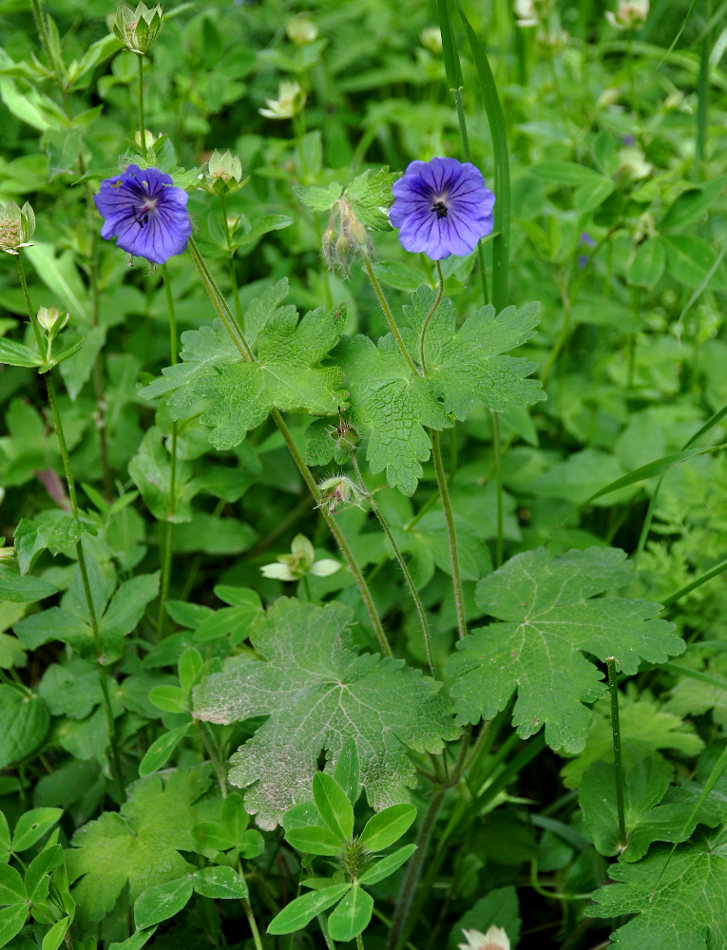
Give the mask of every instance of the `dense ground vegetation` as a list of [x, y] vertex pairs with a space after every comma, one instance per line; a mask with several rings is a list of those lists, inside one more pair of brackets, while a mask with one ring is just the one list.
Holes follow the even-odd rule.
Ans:
[[[0, 264], [0, 839], [0, 944], [14, 950], [314, 947], [629, 950], [727, 947], [727, 468], [726, 230], [727, 6], [718, 0], [586, 1], [255, 0], [116, 10], [104, 0], [0, 0]], [[417, 174], [438, 176], [416, 211]]]

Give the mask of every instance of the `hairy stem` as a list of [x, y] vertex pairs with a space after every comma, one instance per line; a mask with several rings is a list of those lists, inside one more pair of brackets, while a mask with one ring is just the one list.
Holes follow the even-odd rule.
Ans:
[[[325, 506], [321, 506], [321, 496], [315, 478], [298, 449], [284, 420], [278, 409], [272, 408], [271, 417], [279, 430], [307, 488], [310, 492], [354, 577], [372, 623], [373, 629], [382, 652], [388, 656], [394, 655], [385, 632], [369, 587], [364, 577], [363, 573], [333, 515]], [[198, 249], [194, 240], [190, 237], [189, 246], [203, 284], [230, 337], [245, 361], [256, 362], [256, 358], [245, 338]]]
[[[173, 531], [176, 506], [176, 473], [177, 451], [177, 422], [173, 419], [171, 426], [169, 505], [163, 532], [163, 540], [162, 569], [156, 631], [158, 642], [164, 635], [166, 612], [166, 604], [170, 581], [173, 545]], [[163, 282], [169, 319], [171, 366], [178, 362], [178, 348], [175, 310], [166, 263], [161, 265]]]
[[425, 319], [422, 324], [419, 337], [419, 359], [423, 376], [427, 374], [424, 349], [425, 336], [428, 326], [434, 313], [438, 307], [441, 300], [444, 288], [444, 279], [442, 274], [440, 262], [435, 261], [438, 278], [438, 290], [434, 301]]
[[623, 849], [627, 843], [627, 836], [625, 822], [623, 771], [620, 726], [618, 690], [615, 663], [615, 658], [607, 658], [608, 687], [610, 696], [612, 733], [617, 807], [619, 831], [619, 843]]
[[442, 459], [440, 436], [438, 432], [431, 431], [432, 454], [439, 492], [445, 516], [448, 537], [454, 596], [459, 638], [464, 638], [467, 633], [467, 628], [458, 551], [458, 544], [453, 510]]
[[365, 494], [378, 521], [388, 540], [398, 564], [404, 576], [417, 612], [421, 626], [425, 650], [432, 677], [436, 679], [436, 672], [432, 650], [430, 633], [425, 611], [412, 577], [407, 565], [396, 543], [388, 524], [376, 502], [373, 496], [367, 489], [353, 449], [349, 454], [361, 489]]
[[391, 309], [373, 269], [369, 255], [365, 254], [363, 258], [366, 270], [370, 281], [381, 306], [392, 334], [403, 357], [414, 374], [420, 375], [420, 371], [412, 359], [404, 343], [392, 313]]

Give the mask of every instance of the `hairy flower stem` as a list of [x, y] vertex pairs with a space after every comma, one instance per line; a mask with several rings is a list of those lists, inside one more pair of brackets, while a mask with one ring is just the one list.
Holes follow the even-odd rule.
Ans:
[[502, 566], [503, 560], [504, 538], [503, 491], [501, 460], [501, 450], [499, 416], [495, 410], [490, 411], [492, 427], [493, 466], [496, 478], [496, 568]]
[[378, 521], [388, 540], [398, 564], [404, 576], [417, 612], [421, 626], [425, 650], [432, 677], [436, 679], [436, 670], [431, 645], [430, 633], [425, 611], [412, 577], [407, 565], [396, 543], [388, 524], [376, 502], [373, 496], [367, 489], [353, 449], [349, 453], [350, 460], [356, 474], [361, 489], [365, 494]]
[[457, 536], [453, 510], [442, 459], [440, 436], [438, 432], [431, 431], [432, 454], [439, 491], [445, 516], [448, 537], [454, 596], [459, 638], [464, 638], [467, 634], [467, 627], [459, 561]]
[[417, 836], [417, 848], [410, 862], [399, 894], [387, 944], [387, 950], [399, 950], [405, 945], [414, 922], [409, 920], [409, 913], [417, 888], [427, 854], [434, 826], [447, 790], [443, 789], [434, 795], [430, 803]]
[[[345, 560], [355, 580], [369, 615], [378, 643], [384, 655], [394, 656], [385, 632], [372, 595], [362, 571], [332, 513], [323, 506], [319, 509]], [[203, 284], [217, 312], [233, 342], [244, 360], [251, 362], [257, 362], [255, 357], [198, 249], [194, 240], [190, 237], [189, 246]], [[271, 417], [279, 430], [302, 478], [317, 505], [320, 506], [321, 496], [315, 479], [294, 441], [290, 432], [279, 410], [274, 407], [271, 411]]]
[[420, 331], [418, 347], [419, 351], [419, 360], [423, 375], [427, 375], [424, 347], [425, 337], [427, 329], [432, 317], [439, 305], [442, 298], [444, 287], [444, 280], [439, 260], [435, 261], [438, 278], [438, 290], [434, 301], [423, 323]]
[[366, 270], [370, 281], [381, 306], [392, 334], [398, 346], [401, 353], [412, 372], [421, 376], [421, 372], [413, 361], [405, 345], [393, 316], [391, 309], [373, 269], [370, 256], [364, 253], [363, 258]]
[[625, 822], [624, 789], [623, 782], [623, 769], [621, 743], [618, 690], [615, 663], [614, 657], [606, 660], [611, 709], [611, 719], [617, 807], [619, 832], [619, 843], [623, 849], [627, 843], [627, 836]]
[[[174, 518], [176, 509], [176, 473], [177, 451], [177, 422], [173, 419], [171, 426], [169, 505], [164, 528], [161, 581], [156, 630], [157, 641], [161, 640], [165, 633], [166, 606], [171, 572]], [[165, 262], [161, 267], [169, 320], [171, 366], [178, 362], [178, 352], [176, 319], [167, 266]]]
[[[76, 542], [75, 547], [83, 588], [88, 610], [104, 710], [109, 734], [110, 760], [112, 774], [120, 802], [125, 801], [125, 789], [123, 783], [113, 715], [111, 707], [107, 673], [103, 660], [103, 647], [96, 613], [89, 581], [87, 567], [81, 537]], [[57, 402], [55, 387], [51, 371], [44, 373], [47, 393], [67, 485], [72, 517], [75, 522], [79, 521], [78, 503], [75, 482], [71, 467], [69, 454]], [[17, 255], [18, 272], [27, 312], [35, 337], [39, 355], [44, 359], [45, 351], [45, 344], [31, 304], [27, 283], [20, 255]]]
[[144, 85], [143, 62], [144, 58], [143, 54], [137, 54], [138, 68], [138, 117], [139, 123], [140, 145], [145, 161], [147, 157], [144, 106]]
[[228, 254], [228, 268], [232, 288], [235, 307], [235, 313], [240, 331], [244, 334], [244, 322], [239, 295], [237, 276], [235, 269], [234, 252], [229, 228], [225, 196], [220, 194], [220, 202], [222, 213], [223, 226]]

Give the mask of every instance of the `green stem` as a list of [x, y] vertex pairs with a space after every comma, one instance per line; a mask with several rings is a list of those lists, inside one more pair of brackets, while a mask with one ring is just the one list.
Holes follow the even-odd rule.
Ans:
[[[111, 706], [107, 674], [103, 658], [103, 647], [94, 603], [90, 587], [82, 541], [79, 537], [75, 546], [90, 622], [104, 709], [109, 735], [109, 742], [111, 754], [111, 769], [120, 803], [125, 800], [125, 791], [123, 783], [113, 715]], [[73, 520], [78, 523], [79, 515], [76, 488], [61, 418], [58, 408], [55, 388], [52, 371], [45, 373], [45, 379], [49, 405], [59, 446], [66, 481]], [[20, 255], [17, 255], [18, 272], [28, 316], [34, 331], [40, 357], [44, 356], [45, 345], [32, 306]]]
[[497, 524], [496, 553], [496, 567], [500, 567], [503, 562], [504, 536], [503, 495], [503, 488], [501, 464], [501, 452], [499, 418], [497, 411], [491, 410], [493, 459], [493, 463], [496, 479], [496, 514]]
[[439, 305], [442, 298], [444, 287], [444, 280], [439, 260], [435, 261], [438, 278], [438, 290], [434, 301], [425, 319], [422, 324], [419, 337], [419, 358], [422, 374], [426, 376], [427, 371], [426, 366], [424, 348], [425, 337], [428, 326], [433, 315]]
[[[125, 792], [122, 775], [113, 714], [111, 706], [107, 672], [104, 664], [103, 647], [94, 603], [89, 581], [86, 562], [81, 537], [76, 542], [75, 547], [90, 623], [104, 710], [109, 736], [109, 744], [111, 755], [111, 769], [120, 803], [125, 802]], [[73, 520], [78, 521], [78, 509], [75, 483], [70, 464], [70, 458], [58, 408], [52, 372], [48, 372], [45, 377], [49, 403], [59, 446], [68, 489]]]
[[364, 950], [364, 946], [363, 939], [361, 934], [360, 934], [356, 936], [356, 940], [357, 950]]
[[620, 845], [623, 849], [627, 843], [625, 819], [622, 754], [621, 747], [618, 690], [614, 658], [607, 658], [608, 685], [611, 705], [611, 718], [614, 760], [617, 807]]
[[[272, 408], [271, 416], [282, 436], [307, 488], [308, 488], [355, 579], [373, 626], [377, 640], [383, 653], [389, 657], [393, 654], [368, 585], [360, 568], [348, 544], [333, 515], [325, 506], [321, 506], [321, 495], [314, 477], [298, 449], [284, 420], [278, 409]], [[228, 333], [245, 361], [256, 362], [255, 357], [217, 285], [198, 249], [194, 240], [190, 238], [189, 245], [194, 261], [206, 290]]]
[[58, 57], [54, 51], [49, 38], [45, 14], [41, 10], [39, 0], [31, 0], [31, 4], [32, 10], [43, 48], [50, 63], [52, 64], [55, 76], [62, 93], [65, 93], [63, 86], [65, 82], [65, 65]]
[[138, 117], [139, 123], [140, 145], [145, 161], [147, 156], [146, 137], [144, 109], [144, 87], [143, 66], [144, 56], [141, 54], [136, 54], [138, 63]]
[[234, 259], [234, 252], [229, 227], [226, 203], [224, 195], [219, 195], [222, 213], [223, 226], [228, 254], [228, 266], [230, 279], [233, 292], [233, 298], [235, 306], [235, 312], [239, 328], [244, 334], [244, 319], [241, 307], [237, 277]]
[[429, 845], [438, 814], [444, 800], [446, 790], [442, 789], [433, 796], [417, 836], [417, 848], [408, 866], [398, 899], [387, 943], [387, 950], [398, 950], [405, 945], [413, 925], [409, 919], [409, 913], [427, 855]]
[[[709, 63], [711, 36], [711, 31], [708, 25], [702, 40], [698, 81], [697, 129], [696, 142], [696, 159], [702, 165], [706, 159], [709, 98]], [[711, 12], [711, 0], [704, 0], [705, 14], [705, 20], [709, 25]]]
[[[172, 562], [174, 518], [176, 509], [177, 422], [173, 419], [171, 426], [170, 472], [169, 489], [169, 505], [163, 533], [163, 557], [156, 631], [157, 641], [163, 639], [166, 616], [166, 603], [168, 596]], [[178, 362], [178, 351], [176, 318], [167, 265], [161, 264], [163, 282], [169, 319], [171, 366]]]
[[254, 355], [243, 333], [227, 303], [220, 291], [199, 250], [194, 239], [190, 237], [188, 245], [202, 282], [227, 332], [243, 358], [250, 363], [255, 361]]
[[355, 455], [355, 451], [351, 450], [349, 455], [361, 489], [365, 494], [378, 521], [387, 538], [407, 584], [419, 618], [423, 636], [425, 650], [432, 676], [436, 680], [436, 673], [431, 644], [430, 633], [425, 611], [409, 569], [397, 545], [390, 529], [372, 494], [368, 491]]
[[321, 496], [316, 481], [298, 449], [286, 424], [278, 410], [274, 408], [271, 411], [271, 416], [279, 430], [304, 481], [317, 505], [346, 562], [354, 577], [372, 623], [377, 640], [382, 651], [387, 656], [394, 656], [377, 610], [371, 592], [360, 568], [333, 514], [321, 502]]
[[390, 307], [378, 280], [374, 272], [369, 255], [365, 254], [363, 258], [365, 267], [370, 281], [381, 306], [392, 334], [397, 344], [402, 355], [412, 371], [416, 375], [420, 375], [420, 371], [413, 361], [403, 341], [395, 321]]
[[431, 431], [432, 454], [440, 496], [445, 516], [449, 545], [455, 605], [457, 617], [458, 635], [461, 640], [467, 633], [466, 619], [459, 561], [457, 537], [453, 511], [442, 459], [440, 437], [438, 432]]

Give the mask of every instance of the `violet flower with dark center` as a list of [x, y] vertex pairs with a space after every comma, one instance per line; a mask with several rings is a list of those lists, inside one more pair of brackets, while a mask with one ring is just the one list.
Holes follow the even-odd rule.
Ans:
[[393, 184], [394, 203], [390, 211], [390, 220], [393, 226], [399, 229], [399, 238], [404, 249], [411, 252], [422, 252], [435, 261], [453, 254], [463, 256], [473, 251], [478, 241], [492, 231], [495, 196], [487, 189], [481, 172], [471, 163], [463, 163], [455, 159], [435, 157], [428, 162], [416, 161], [409, 164], [404, 175]]
[[156, 264], [163, 264], [168, 258], [184, 251], [191, 233], [191, 225], [186, 207], [189, 195], [181, 188], [175, 187], [171, 177], [155, 168], [141, 169], [133, 163], [120, 175], [104, 180], [94, 200], [98, 210], [105, 220], [101, 233], [104, 239], [116, 238], [117, 245], [132, 255], [143, 257]]

